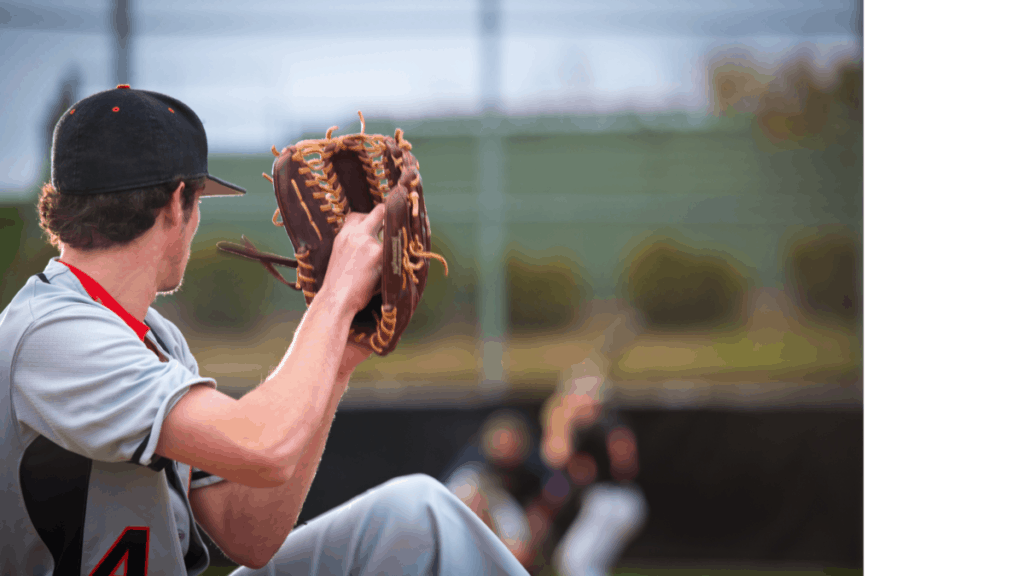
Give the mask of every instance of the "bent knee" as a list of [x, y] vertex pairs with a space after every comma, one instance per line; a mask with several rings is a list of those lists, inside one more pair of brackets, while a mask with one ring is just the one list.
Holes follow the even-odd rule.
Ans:
[[431, 491], [444, 488], [443, 484], [433, 477], [423, 473], [417, 473], [400, 477], [397, 480], [416, 486], [418, 488]]
[[398, 492], [404, 494], [431, 494], [442, 491], [447, 493], [447, 488], [440, 482], [427, 474], [417, 473], [395, 478], [382, 485], [382, 491], [389, 492]]
[[426, 474], [418, 473], [393, 479], [382, 485], [374, 492], [375, 505], [408, 510], [419, 509], [430, 506], [435, 505], [444, 498], [455, 498], [444, 485], [434, 478]]

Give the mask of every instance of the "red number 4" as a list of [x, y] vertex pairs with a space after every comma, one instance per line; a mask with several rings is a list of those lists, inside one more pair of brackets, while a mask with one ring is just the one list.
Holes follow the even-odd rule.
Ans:
[[148, 567], [148, 549], [149, 527], [126, 527], [89, 576], [146, 576]]

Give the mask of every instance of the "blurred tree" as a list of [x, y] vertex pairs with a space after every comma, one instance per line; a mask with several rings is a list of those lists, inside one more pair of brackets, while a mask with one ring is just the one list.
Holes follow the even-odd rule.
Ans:
[[476, 287], [476, 277], [471, 267], [465, 266], [466, 256], [452, 249], [445, 236], [432, 231], [431, 244], [431, 251], [443, 255], [449, 266], [449, 276], [444, 276], [444, 266], [438, 262], [431, 262], [428, 277], [427, 285], [417, 309], [404, 333], [403, 338], [421, 338], [435, 333], [447, 327], [459, 328], [451, 324], [465, 325], [475, 321], [474, 310]]
[[[216, 332], [231, 332], [251, 330], [268, 310], [274, 281], [262, 267], [253, 261], [230, 256], [216, 249], [215, 245], [210, 244], [193, 250], [181, 288], [171, 296], [183, 320], [193, 326]], [[295, 297], [301, 300], [301, 294]]]
[[572, 254], [545, 256], [528, 255], [520, 249], [512, 247], [506, 257], [510, 322], [509, 329], [511, 333], [526, 334], [568, 328], [578, 316], [580, 309], [591, 298], [591, 286]]
[[827, 72], [817, 68], [808, 54], [800, 53], [781, 68], [776, 79], [770, 83], [755, 112], [759, 131], [774, 145], [786, 148], [804, 148], [821, 150], [836, 143], [851, 131], [859, 133], [862, 129], [863, 70], [860, 62], [848, 61]]
[[742, 47], [727, 47], [709, 58], [707, 73], [711, 113], [717, 116], [734, 116], [738, 114], [752, 114], [755, 120], [755, 132], [773, 148], [822, 150], [835, 143], [848, 133], [862, 131], [863, 79], [863, 64], [850, 56], [825, 68], [817, 65], [813, 48], [801, 45], [783, 58], [781, 64], [771, 68], [759, 61], [749, 49]]
[[786, 249], [787, 259], [786, 274], [788, 283], [795, 300], [804, 312], [825, 321], [851, 323], [859, 321], [862, 311], [862, 256], [861, 243], [847, 233], [838, 231], [817, 233], [791, 242]]
[[4, 271], [5, 276], [12, 271], [11, 267], [17, 255], [17, 250], [20, 244], [24, 224], [16, 206], [1, 206], [0, 211], [0, 270]]
[[[56, 95], [51, 104], [43, 126], [44, 157], [49, 159], [52, 145], [52, 136], [57, 123], [63, 115], [78, 99], [78, 94], [81, 82], [81, 74], [77, 65], [72, 64], [66, 70], [62, 78]], [[48, 181], [48, 174], [43, 174], [43, 180]]]
[[37, 216], [33, 205], [25, 203], [0, 209], [0, 264], [5, 264], [0, 282], [0, 309], [4, 308], [32, 275], [42, 271], [48, 263], [49, 259], [58, 255], [58, 251], [46, 241], [36, 221]]
[[81, 74], [78, 66], [72, 63], [65, 70], [41, 126], [43, 147], [43, 162], [37, 184], [32, 187], [31, 199], [0, 208], [0, 271], [0, 309], [6, 306], [32, 275], [42, 271], [50, 259], [58, 255], [58, 250], [48, 243], [38, 225], [36, 207], [37, 193], [42, 182], [50, 181], [49, 164], [53, 130], [62, 115], [77, 100], [81, 82]]
[[717, 116], [730, 116], [740, 113], [748, 114], [755, 111], [774, 76], [766, 72], [763, 65], [757, 62], [748, 49], [735, 47], [713, 55], [709, 60], [707, 85], [711, 91], [710, 98], [711, 113]]
[[732, 328], [742, 324], [745, 297], [752, 284], [750, 277], [741, 271], [742, 265], [724, 253], [708, 250], [697, 250], [665, 237], [656, 237], [641, 245], [632, 253], [622, 285], [625, 299], [638, 310], [647, 325], [655, 329]]
[[857, 122], [863, 122], [863, 68], [860, 62], [847, 62], [840, 68], [838, 83], [834, 91], [835, 100], [847, 109], [851, 120]]

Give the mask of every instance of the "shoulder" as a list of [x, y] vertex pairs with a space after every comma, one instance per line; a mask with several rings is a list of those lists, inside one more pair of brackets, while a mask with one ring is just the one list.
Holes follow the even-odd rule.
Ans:
[[191, 369], [198, 370], [197, 364], [184, 336], [180, 330], [174, 323], [167, 319], [155, 309], [150, 307], [147, 312], [145, 320], [160, 344], [164, 346], [171, 355]]
[[150, 354], [132, 329], [116, 314], [91, 298], [68, 268], [54, 259], [43, 272], [32, 277], [12, 301], [8, 308], [0, 334], [4, 346], [13, 352], [12, 361], [21, 372], [36, 361], [46, 360], [47, 365], [56, 368], [66, 364], [69, 371], [102, 361], [118, 364], [117, 360], [133, 361]]
[[60, 324], [62, 329], [74, 328], [74, 324], [81, 322], [103, 321], [103, 307], [95, 303], [76, 283], [68, 279], [71, 275], [66, 267], [58, 263], [53, 259], [43, 272], [32, 276], [18, 292], [3, 312], [0, 328], [0, 340], [4, 340], [4, 347], [10, 349], [15, 345], [10, 339], [20, 339], [27, 332], [42, 325]]
[[12, 300], [7, 309], [11, 315], [29, 316], [35, 318], [75, 305], [94, 305], [91, 298], [83, 290], [66, 267], [53, 258], [43, 271], [30, 277]]
[[155, 309], [151, 307], [148, 310], [145, 319], [146, 324], [169, 346], [178, 346], [187, 349], [187, 344], [183, 335], [180, 330], [174, 323], [167, 319]]

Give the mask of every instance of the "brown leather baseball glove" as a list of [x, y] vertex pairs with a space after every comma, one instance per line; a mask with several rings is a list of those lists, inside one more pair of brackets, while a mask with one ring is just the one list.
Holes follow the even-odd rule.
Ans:
[[[400, 129], [396, 130], [394, 137], [365, 133], [365, 122], [360, 111], [361, 133], [332, 137], [335, 127], [328, 129], [324, 139], [303, 140], [279, 152], [274, 148], [273, 176], [263, 175], [273, 183], [278, 207], [271, 219], [274, 224], [285, 228], [295, 250], [294, 259], [258, 251], [243, 235], [243, 245], [220, 241], [218, 248], [227, 252], [259, 261], [275, 278], [304, 294], [307, 306], [311, 303], [323, 283], [335, 238], [351, 211], [366, 213], [382, 202], [386, 205], [383, 229], [383, 266], [380, 290], [352, 322], [350, 340], [367, 344], [379, 355], [383, 356], [394, 350], [418, 303], [425, 287], [430, 259], [438, 259], [449, 270], [444, 258], [430, 251], [430, 231], [418, 163]], [[297, 268], [296, 283], [286, 281], [273, 265]]]

